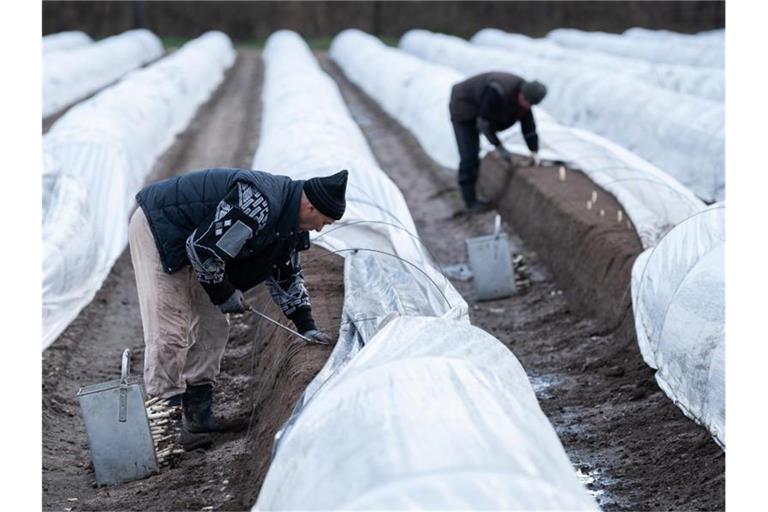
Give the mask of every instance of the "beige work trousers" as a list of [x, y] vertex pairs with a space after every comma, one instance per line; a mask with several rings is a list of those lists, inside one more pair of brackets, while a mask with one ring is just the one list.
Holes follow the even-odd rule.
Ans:
[[147, 393], [164, 399], [184, 392], [187, 386], [210, 383], [215, 385], [229, 332], [229, 319], [209, 299], [190, 266], [186, 266], [171, 275], [163, 271], [156, 245], [143, 209], [138, 208], [131, 218], [129, 229], [129, 241], [131, 258], [135, 273], [145, 344], [144, 369], [144, 381]]

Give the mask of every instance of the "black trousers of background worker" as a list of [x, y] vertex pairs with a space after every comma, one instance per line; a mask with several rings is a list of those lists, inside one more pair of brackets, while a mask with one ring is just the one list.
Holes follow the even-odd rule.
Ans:
[[479, 157], [480, 143], [479, 132], [474, 119], [472, 121], [460, 122], [452, 122], [453, 127], [455, 134], [460, 157], [460, 162], [458, 172], [458, 181], [464, 201], [469, 205], [476, 200], [476, 194], [475, 189], [479, 174], [479, 168], [480, 164]]

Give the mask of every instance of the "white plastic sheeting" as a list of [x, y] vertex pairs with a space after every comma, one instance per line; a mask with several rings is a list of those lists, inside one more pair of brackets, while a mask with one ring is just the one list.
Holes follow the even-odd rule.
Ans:
[[645, 39], [651, 39], [689, 43], [709, 45], [724, 45], [725, 41], [725, 29], [714, 29], [691, 34], [677, 32], [666, 30], [656, 30], [639, 27], [633, 27], [624, 31], [623, 35], [630, 38]]
[[725, 62], [724, 45], [708, 44], [703, 46], [695, 40], [683, 41], [673, 38], [666, 39], [627, 37], [622, 35], [602, 32], [589, 32], [576, 29], [561, 29], [550, 31], [547, 37], [560, 45], [572, 48], [593, 50], [620, 56], [642, 59], [657, 63], [680, 64], [707, 67], [723, 68]]
[[724, 166], [724, 104], [655, 87], [638, 80], [573, 63], [559, 63], [555, 65], [541, 59], [492, 48], [475, 46], [459, 38], [420, 30], [413, 30], [405, 34], [399, 43], [401, 48], [426, 60], [452, 67], [468, 75], [494, 70], [508, 70], [529, 79], [539, 79], [548, 86], [548, 94], [540, 105], [562, 124], [579, 127], [605, 137], [636, 153], [662, 169], [705, 200], [723, 199], [725, 191]]
[[57, 51], [67, 50], [82, 46], [87, 45], [93, 42], [92, 38], [84, 32], [80, 31], [66, 31], [43, 36], [42, 40], [42, 46], [44, 54]]
[[653, 63], [643, 60], [616, 56], [599, 52], [584, 50], [575, 50], [563, 47], [548, 39], [535, 39], [522, 34], [514, 34], [495, 29], [483, 29], [474, 35], [470, 41], [474, 44], [505, 49], [516, 55], [521, 54], [528, 57], [537, 57], [548, 60], [549, 65], [556, 66], [563, 62], [568, 63], [576, 63], [613, 73], [620, 73], [659, 87], [716, 101], [723, 102], [725, 91], [725, 75], [723, 69]]
[[682, 222], [667, 234], [657, 246], [642, 253], [634, 264], [632, 272], [632, 295], [637, 335], [642, 355], [647, 364], [656, 370], [656, 380], [668, 396], [690, 417], [707, 428], [721, 446], [725, 447], [725, 296], [724, 292], [725, 204], [718, 203]]
[[331, 58], [340, 65], [347, 77], [377, 101], [386, 112], [411, 131], [428, 154], [441, 165], [454, 168], [458, 165], [459, 157], [448, 112], [451, 88], [456, 83], [464, 79], [464, 74], [442, 66], [429, 64], [422, 60], [385, 45], [376, 38], [356, 29], [343, 30], [333, 39], [330, 49]]
[[595, 504], [580, 485], [553, 429], [541, 411], [520, 364], [497, 339], [468, 324], [467, 304], [435, 267], [416, 236], [415, 226], [401, 193], [378, 167], [362, 133], [350, 116], [335, 83], [321, 71], [306, 44], [294, 32], [280, 31], [269, 37], [263, 54], [266, 65], [262, 138], [253, 167], [287, 174], [296, 179], [329, 174], [343, 167], [349, 168], [348, 207], [341, 224], [313, 236], [314, 242], [345, 257], [345, 298], [340, 338], [327, 364], [312, 382], [279, 435], [274, 457], [256, 504], [257, 510], [374, 508], [381, 509], [507, 508], [596, 509]]
[[175, 136], [187, 126], [199, 105], [207, 99], [223, 78], [224, 72], [234, 61], [235, 52], [228, 37], [220, 32], [210, 32], [185, 45], [178, 51], [147, 68], [131, 73], [118, 83], [73, 108], [54, 124], [43, 139], [44, 164], [43, 219], [43, 350], [49, 345], [90, 301], [127, 243], [127, 216], [135, 204], [134, 197], [157, 158], [172, 142]]
[[161, 56], [164, 50], [161, 42], [152, 32], [143, 29], [128, 31], [85, 46], [73, 48], [68, 51], [57, 51], [44, 54], [43, 59], [43, 118], [50, 115], [115, 81], [127, 72]]
[[[459, 159], [448, 110], [451, 85], [464, 79], [464, 75], [444, 67], [433, 65], [385, 45], [374, 37], [355, 30], [347, 30], [338, 35], [332, 43], [330, 53], [348, 77], [378, 102], [382, 107], [416, 136], [429, 156], [444, 166], [457, 169]], [[559, 125], [541, 109], [534, 106], [538, 132], [543, 146], [542, 155], [548, 158], [566, 160], [574, 167], [582, 169], [594, 182], [613, 194], [622, 205], [637, 229], [644, 247], [650, 247], [671, 227], [704, 207], [703, 203], [682, 185], [648, 162], [611, 142], [588, 132]], [[518, 124], [500, 135], [502, 141], [513, 150], [527, 154]], [[483, 137], [484, 152], [492, 148]]]

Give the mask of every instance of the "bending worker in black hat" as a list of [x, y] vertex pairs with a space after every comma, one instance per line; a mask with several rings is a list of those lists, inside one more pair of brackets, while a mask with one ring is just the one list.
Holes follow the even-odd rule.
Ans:
[[136, 195], [139, 207], [131, 218], [129, 233], [131, 257], [135, 272], [145, 341], [144, 382], [149, 395], [168, 400], [168, 405], [182, 405], [183, 418], [177, 418], [183, 446], [192, 447], [200, 443], [200, 433], [222, 430], [212, 413], [212, 394], [228, 338], [229, 324], [228, 313], [242, 313], [245, 309], [242, 292], [266, 281], [274, 300], [303, 336], [319, 342], [330, 342], [329, 337], [315, 326], [298, 253], [309, 248], [309, 230], [317, 231], [343, 217], [348, 171], [302, 181], [258, 171], [234, 169], [209, 169], [173, 177], [147, 186]]
[[477, 198], [475, 188], [479, 172], [479, 133], [483, 134], [496, 149], [501, 157], [507, 161], [511, 161], [511, 154], [503, 145], [495, 133], [505, 130], [520, 121], [524, 139], [531, 152], [535, 165], [539, 165], [538, 146], [538, 138], [531, 106], [539, 103], [546, 96], [546, 87], [538, 81], [526, 81], [517, 75], [501, 72], [490, 72], [477, 75], [455, 85], [452, 91], [449, 109], [460, 155], [459, 180], [462, 196], [469, 211], [480, 211], [489, 206], [488, 202]]

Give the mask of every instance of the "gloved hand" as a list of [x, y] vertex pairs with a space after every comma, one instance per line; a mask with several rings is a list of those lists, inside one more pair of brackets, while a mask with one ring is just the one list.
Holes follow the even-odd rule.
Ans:
[[325, 333], [319, 330], [315, 329], [311, 329], [300, 334], [308, 338], [315, 343], [329, 345], [332, 341], [330, 337]]
[[539, 155], [538, 152], [532, 152], [531, 155], [533, 161], [533, 165], [537, 167], [541, 165], [541, 160]]
[[509, 163], [510, 163], [512, 159], [512, 154], [503, 146], [501, 145], [496, 148], [497, 152], [502, 159]]
[[244, 301], [243, 294], [241, 291], [236, 289], [232, 295], [223, 303], [218, 306], [222, 313], [243, 313], [245, 310], [247, 305]]

